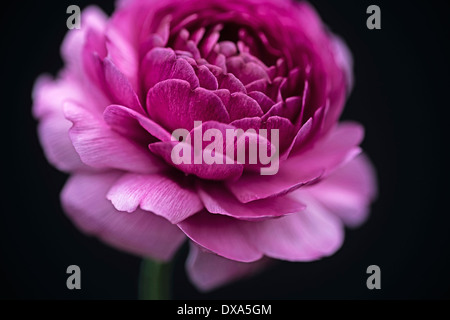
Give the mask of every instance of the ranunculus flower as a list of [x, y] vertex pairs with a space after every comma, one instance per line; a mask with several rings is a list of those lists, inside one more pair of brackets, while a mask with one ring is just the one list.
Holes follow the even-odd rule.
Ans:
[[[55, 167], [71, 174], [61, 196], [63, 206], [68, 215], [80, 229], [116, 247], [138, 255], [164, 261], [170, 260], [181, 244], [189, 239], [191, 247], [186, 267], [191, 279], [199, 289], [208, 290], [260, 269], [270, 258], [292, 261], [312, 261], [332, 254], [342, 246], [344, 225], [355, 226], [363, 222], [376, 192], [373, 169], [358, 146], [363, 138], [363, 128], [355, 123], [337, 123], [352, 85], [352, 61], [349, 51], [340, 39], [330, 33], [310, 4], [281, 0], [137, 0], [120, 2], [112, 17], [108, 18], [97, 7], [88, 7], [82, 14], [81, 29], [69, 31], [62, 45], [65, 66], [55, 79], [45, 75], [39, 78], [34, 89], [34, 116], [39, 119], [39, 135], [47, 157]], [[194, 121], [202, 121], [203, 128], [279, 129], [279, 171], [274, 175], [261, 175], [254, 165], [239, 163], [225, 165], [193, 164], [174, 164], [170, 155], [175, 142], [170, 139], [174, 129], [194, 130]]]

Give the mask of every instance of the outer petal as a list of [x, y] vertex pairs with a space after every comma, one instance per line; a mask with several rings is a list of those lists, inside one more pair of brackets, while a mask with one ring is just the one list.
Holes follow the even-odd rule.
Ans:
[[250, 235], [245, 228], [250, 222], [235, 219], [220, 215], [216, 215], [203, 211], [183, 221], [178, 225], [183, 232], [192, 240], [196, 243], [205, 248], [226, 258], [243, 262], [252, 262], [262, 258], [262, 254], [251, 242]]
[[191, 243], [189, 255], [186, 264], [186, 269], [190, 278], [197, 288], [203, 291], [208, 291], [241, 278], [255, 274], [263, 268], [269, 263], [268, 259], [263, 259], [253, 262], [247, 263], [230, 260], [208, 252], [196, 245]]
[[96, 174], [77, 174], [71, 177], [63, 189], [61, 197], [64, 208], [67, 214], [78, 227], [85, 232], [96, 236], [114, 247], [140, 255], [161, 260], [169, 260], [184, 240], [184, 235], [178, 229], [163, 218], [157, 216], [152, 213], [139, 210], [132, 213], [118, 212], [106, 198], [107, 191], [120, 175], [120, 173], [109, 172]]
[[88, 167], [82, 163], [79, 156], [75, 150], [69, 137], [69, 130], [71, 126], [71, 122], [65, 119], [62, 109], [62, 105], [66, 99], [73, 99], [79, 97], [77, 87], [71, 82], [64, 79], [54, 80], [46, 76], [41, 76], [36, 82], [33, 93], [33, 97], [34, 103], [33, 108], [33, 112], [36, 117], [40, 119], [38, 130], [39, 138], [47, 158], [54, 166], [63, 171], [70, 171], [82, 169], [86, 169]]
[[254, 223], [253, 225], [246, 225], [247, 233], [251, 234], [250, 238], [253, 244], [261, 252], [270, 257], [290, 261], [309, 261], [316, 260], [322, 257], [330, 255], [337, 251], [342, 244], [344, 236], [343, 227], [339, 219], [334, 216], [323, 207], [313, 198], [299, 190], [297, 193], [299, 199], [307, 205], [306, 209], [296, 214], [290, 215], [277, 219], [272, 219]]
[[104, 123], [103, 118], [97, 116], [80, 107], [75, 104], [66, 102], [64, 109], [66, 117], [74, 124], [70, 130], [70, 134], [73, 144], [81, 159], [87, 165], [97, 168], [112, 168], [125, 170], [134, 172], [147, 173], [158, 171], [161, 167], [160, 161], [155, 157], [144, 147], [139, 146], [131, 141], [125, 138], [118, 133], [114, 131]]
[[67, 120], [60, 114], [54, 114], [45, 117], [41, 120], [38, 126], [38, 132], [41, 143], [48, 161], [60, 170], [68, 172], [76, 170], [87, 170], [89, 167], [82, 163], [78, 154], [75, 150], [69, 136], [69, 130], [71, 126], [71, 122]]
[[142, 175], [134, 174], [124, 174], [114, 185], [108, 193], [107, 197], [113, 204], [117, 210], [132, 212], [136, 210], [138, 206], [144, 210], [153, 212], [158, 215], [164, 217], [172, 223], [178, 223], [204, 208], [203, 205], [195, 191], [192, 190], [189, 185], [185, 185], [179, 177], [157, 174]]
[[342, 167], [338, 169], [325, 179], [316, 185], [311, 186], [305, 189], [319, 201], [325, 207], [331, 212], [339, 217], [348, 225], [352, 227], [358, 226], [365, 221], [369, 212], [369, 206], [376, 196], [377, 190], [376, 176], [373, 168], [367, 157], [360, 155]]

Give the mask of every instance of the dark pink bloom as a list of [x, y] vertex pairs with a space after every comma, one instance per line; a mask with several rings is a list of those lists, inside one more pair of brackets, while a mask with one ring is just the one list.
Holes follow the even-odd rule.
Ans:
[[[358, 146], [363, 138], [363, 128], [355, 123], [337, 123], [352, 85], [352, 63], [349, 51], [340, 39], [329, 32], [309, 4], [281, 0], [160, 0], [134, 1], [121, 1], [111, 19], [92, 6], [83, 12], [81, 29], [69, 31], [62, 46], [65, 66], [56, 79], [43, 75], [35, 84], [33, 113], [39, 120], [39, 136], [49, 161], [59, 169], [72, 174], [61, 195], [65, 211], [78, 227], [114, 246], [136, 254], [161, 260], [169, 260], [184, 241], [190, 239], [191, 249], [186, 268], [192, 280], [201, 289], [207, 290], [259, 269], [270, 258], [292, 261], [309, 261], [333, 254], [342, 245], [344, 225], [356, 226], [364, 221], [377, 190], [372, 167]], [[171, 131], [181, 128], [193, 131], [195, 121], [202, 121], [204, 129], [215, 128], [223, 132], [228, 128], [278, 129], [280, 134], [280, 164], [278, 173], [271, 176], [260, 175], [257, 166], [238, 163], [226, 165], [190, 164], [174, 164], [171, 160]]]

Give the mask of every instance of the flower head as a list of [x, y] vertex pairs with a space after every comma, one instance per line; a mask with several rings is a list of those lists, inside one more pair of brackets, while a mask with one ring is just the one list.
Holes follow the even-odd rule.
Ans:
[[[112, 17], [108, 18], [94, 6], [83, 11], [81, 29], [69, 31], [62, 46], [65, 67], [55, 80], [43, 75], [34, 88], [34, 114], [39, 120], [39, 135], [49, 161], [58, 168], [72, 174], [62, 193], [62, 202], [66, 212], [78, 227], [114, 246], [136, 254], [168, 261], [187, 238], [191, 241], [191, 249], [186, 268], [192, 280], [201, 289], [209, 289], [259, 269], [270, 258], [292, 261], [309, 261], [333, 254], [343, 243], [343, 224], [354, 226], [364, 221], [376, 189], [372, 168], [358, 146], [363, 137], [363, 128], [355, 123], [337, 123], [352, 85], [352, 64], [350, 52], [341, 40], [329, 32], [309, 3], [272, 0], [162, 0], [120, 1]], [[173, 161], [172, 153], [179, 143], [171, 134], [177, 130], [184, 130], [192, 140], [197, 130], [204, 132], [212, 129], [226, 137], [227, 130], [253, 130], [249, 136], [238, 136], [231, 141], [214, 139], [214, 157], [225, 160], [212, 163]], [[276, 145], [277, 171], [270, 175], [259, 174], [268, 161], [247, 162], [253, 143], [269, 148]], [[226, 161], [230, 147], [236, 157], [239, 150], [248, 155], [240, 161]], [[205, 151], [211, 143], [201, 139], [200, 150]], [[278, 140], [274, 143], [272, 132], [277, 132]]]

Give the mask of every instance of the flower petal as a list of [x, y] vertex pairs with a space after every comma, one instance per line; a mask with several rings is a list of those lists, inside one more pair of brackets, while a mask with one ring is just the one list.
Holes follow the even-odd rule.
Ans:
[[229, 116], [227, 111], [220, 98], [211, 91], [199, 87], [192, 91], [189, 83], [183, 80], [171, 79], [159, 83], [149, 90], [147, 98], [147, 106], [149, 114], [153, 120], [162, 125], [167, 129], [172, 131], [176, 129], [183, 128], [190, 130], [194, 127], [194, 121], [203, 121], [214, 120], [227, 123], [229, 122]]
[[69, 132], [70, 137], [74, 146], [82, 161], [86, 164], [95, 168], [112, 168], [141, 173], [149, 173], [159, 171], [161, 167], [161, 162], [149, 152], [146, 148], [142, 147], [122, 136], [106, 125], [101, 117], [93, 114], [73, 103], [65, 102], [64, 109], [66, 118], [71, 121], [73, 125]]
[[258, 103], [253, 99], [247, 95], [239, 92], [231, 94], [231, 98], [227, 106], [227, 109], [230, 116], [230, 121], [236, 120], [249, 117], [259, 117], [263, 115], [263, 113]]
[[202, 182], [204, 183], [199, 183], [199, 195], [207, 210], [212, 213], [230, 216], [242, 220], [252, 220], [252, 221], [278, 217], [299, 212], [305, 208], [305, 205], [288, 196], [278, 197], [271, 199], [266, 199], [258, 200], [247, 203], [242, 203], [238, 201], [234, 195], [224, 188], [214, 183]]
[[113, 102], [122, 105], [124, 105], [140, 113], [145, 113], [142, 107], [137, 95], [129, 81], [113, 63], [109, 58], [105, 58], [102, 63], [105, 80], [105, 85], [111, 98]]
[[73, 146], [69, 136], [69, 130], [72, 125], [71, 122], [66, 119], [60, 114], [54, 114], [46, 116], [40, 120], [38, 127], [39, 138], [47, 158], [50, 163], [60, 170], [68, 172], [78, 170], [86, 170], [89, 168], [81, 161], [79, 156]]
[[262, 255], [251, 242], [247, 230], [244, 229], [245, 225], [251, 223], [246, 221], [238, 220], [225, 216], [212, 214], [206, 211], [202, 211], [185, 220], [178, 224], [181, 230], [193, 241], [203, 247], [226, 258], [243, 262], [252, 262], [261, 259]]
[[247, 263], [230, 260], [209, 252], [208, 252], [196, 245], [191, 243], [190, 248], [189, 255], [186, 262], [186, 269], [190, 279], [196, 286], [199, 290], [206, 292], [223, 285], [255, 274], [260, 271], [269, 263], [268, 259], [263, 259], [253, 262]]
[[170, 79], [177, 79], [184, 80], [190, 83], [192, 89], [193, 89], [199, 86], [199, 81], [193, 68], [185, 59], [177, 58], [175, 53], [172, 49], [166, 48], [155, 48], [149, 51], [143, 60], [142, 64], [143, 76], [145, 88], [147, 90], [151, 88], [159, 82]]
[[[129, 129], [133, 129], [137, 122], [141, 128], [145, 129], [148, 133], [162, 141], [170, 141], [171, 135], [163, 128], [152, 120], [143, 115], [132, 110], [126, 107], [118, 105], [110, 105], [105, 109], [104, 116], [105, 122], [115, 129], [119, 132]], [[136, 133], [133, 135], [136, 136]]]
[[363, 128], [359, 125], [355, 123], [343, 123], [337, 127], [326, 137], [315, 144], [313, 148], [302, 152], [292, 156], [280, 164], [279, 170], [277, 174], [269, 176], [261, 176], [255, 173], [245, 173], [239, 180], [227, 183], [228, 187], [241, 202], [247, 202], [283, 194], [294, 190], [302, 186], [310, 184], [327, 175], [339, 166], [344, 164], [354, 158], [360, 151], [358, 146], [362, 139], [363, 135]]
[[342, 224], [339, 219], [331, 214], [313, 199], [298, 191], [298, 199], [307, 205], [306, 209], [296, 214], [288, 215], [277, 219], [273, 219], [257, 222], [252, 225], [246, 225], [248, 234], [251, 234], [251, 239], [254, 246], [268, 257], [290, 261], [309, 261], [316, 260], [322, 257], [330, 255], [337, 251], [342, 244], [344, 236]]
[[196, 192], [192, 190], [192, 186], [184, 184], [179, 177], [169, 176], [162, 174], [153, 174], [143, 175], [131, 174], [125, 174], [116, 182], [108, 193], [107, 198], [112, 201], [115, 208], [120, 211], [134, 212], [138, 206], [143, 210], [150, 211], [165, 218], [172, 223], [175, 224], [187, 218], [197, 212], [203, 209], [203, 205]]
[[113, 205], [106, 198], [106, 192], [121, 174], [116, 172], [95, 174], [75, 174], [67, 182], [61, 194], [61, 198], [64, 209], [76, 226], [86, 233], [97, 236], [105, 242], [119, 249], [150, 258], [166, 261], [170, 260], [185, 238], [182, 232], [166, 220], [151, 213], [140, 210], [130, 213], [120, 212], [114, 209]]
[[375, 172], [370, 162], [366, 156], [360, 155], [335, 171], [329, 176], [318, 184], [307, 188], [308, 192], [314, 196], [319, 202], [331, 212], [341, 218], [346, 225], [353, 227], [358, 226], [364, 222], [368, 216], [370, 203], [375, 199], [377, 191], [377, 186]]

